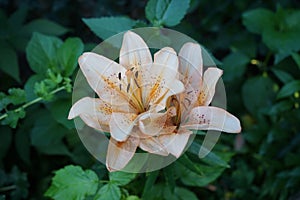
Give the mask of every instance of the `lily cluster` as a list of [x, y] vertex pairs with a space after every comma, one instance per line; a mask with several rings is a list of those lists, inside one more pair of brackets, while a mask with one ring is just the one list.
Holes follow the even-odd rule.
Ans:
[[98, 98], [85, 97], [76, 102], [71, 108], [68, 118], [72, 119], [78, 116], [89, 126], [102, 132], [110, 132], [110, 138], [106, 159], [106, 165], [109, 172], [123, 169], [133, 157], [138, 147], [147, 152], [164, 156], [171, 154], [178, 158], [183, 152], [193, 130], [216, 130], [233, 133], [238, 133], [241, 129], [239, 120], [234, 116], [221, 108], [209, 106], [215, 93], [216, 84], [223, 71], [215, 67], [210, 67], [203, 74], [203, 64], [201, 48], [197, 43], [185, 43], [178, 54], [170, 47], [163, 48], [154, 54], [153, 60], [147, 45], [141, 37], [134, 32], [128, 31], [124, 35], [119, 57], [119, 63], [92, 52], [84, 53], [79, 59], [79, 65], [90, 86], [97, 94]]

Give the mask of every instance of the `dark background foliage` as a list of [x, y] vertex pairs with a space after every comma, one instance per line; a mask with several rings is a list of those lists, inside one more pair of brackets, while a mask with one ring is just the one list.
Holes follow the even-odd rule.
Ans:
[[[1, 120], [0, 133], [0, 199], [41, 199], [45, 198], [66, 199], [174, 199], [300, 199], [300, 131], [300, 114], [299, 109], [300, 99], [300, 2], [296, 0], [267, 1], [255, 0], [236, 1], [230, 0], [191, 0], [183, 19], [174, 25], [146, 17], [145, 10], [147, 1], [71, 0], [10, 1], [0, 0], [0, 23], [0, 91], [0, 106], [1, 116], [8, 114]], [[223, 134], [210, 157], [199, 162], [193, 153], [193, 145], [183, 157], [168, 167], [157, 172], [137, 175], [119, 174], [108, 174], [103, 165], [95, 160], [83, 147], [77, 135], [72, 122], [65, 120], [71, 104], [70, 83], [77, 71], [76, 62], [78, 56], [84, 51], [88, 51], [108, 35], [107, 24], [103, 23], [98, 29], [91, 21], [82, 21], [83, 18], [101, 18], [107, 16], [129, 18], [134, 25], [122, 28], [127, 29], [152, 25], [170, 27], [190, 36], [206, 47], [220, 63], [218, 67], [224, 70], [223, 80], [225, 84], [227, 94], [228, 110], [241, 120], [243, 129], [240, 135]], [[44, 55], [38, 51], [51, 47], [54, 53]], [[72, 182], [76, 183], [73, 189], [61, 189]], [[38, 98], [38, 103], [27, 106], [27, 103]], [[88, 185], [78, 174], [86, 174]], [[36, 56], [45, 66], [34, 63]], [[113, 22], [117, 24], [122, 20], [116, 17]], [[195, 140], [195, 145], [201, 140], [201, 136]], [[64, 57], [57, 56], [55, 52], [59, 52]], [[58, 197], [54, 195], [59, 193], [64, 195]], [[82, 191], [82, 198], [77, 196]]]

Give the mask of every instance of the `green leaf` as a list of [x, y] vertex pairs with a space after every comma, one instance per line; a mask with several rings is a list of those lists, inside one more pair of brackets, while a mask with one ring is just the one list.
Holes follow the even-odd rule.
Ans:
[[95, 172], [91, 170], [84, 170], [79, 166], [69, 165], [55, 172], [55, 176], [52, 179], [52, 183], [50, 187], [46, 192], [44, 196], [50, 197], [56, 200], [63, 200], [67, 199], [78, 200], [83, 200], [86, 196], [95, 194], [97, 190], [98, 184], [98, 178]]
[[8, 125], [12, 128], [16, 128], [17, 125], [19, 120], [20, 119], [24, 118], [26, 114], [24, 109], [21, 109], [16, 112], [14, 111], [8, 111], [6, 112], [7, 116], [7, 117], [2, 120], [1, 123], [3, 125]]
[[186, 14], [189, 7], [190, 0], [150, 0], [147, 4], [146, 8], [145, 10], [147, 19], [154, 25], [157, 26], [165, 25], [168, 26], [174, 26], [180, 23], [180, 22]]
[[276, 69], [271, 69], [272, 71], [281, 82], [286, 83], [293, 81], [295, 79], [290, 74], [282, 70]]
[[[184, 164], [182, 163], [177, 165], [180, 170], [185, 171], [184, 175], [180, 177], [182, 182], [186, 185], [189, 186], [195, 186], [202, 187], [207, 185], [217, 179], [222, 173], [226, 168], [220, 167], [207, 166], [198, 164], [199, 163], [194, 163], [195, 166], [196, 164], [199, 169], [200, 167], [202, 171], [202, 175], [200, 175], [189, 169], [187, 164]], [[182, 169], [179, 168], [184, 168]]]
[[24, 90], [19, 88], [10, 88], [8, 91], [9, 96], [8, 97], [10, 101], [13, 105], [18, 105], [23, 103], [26, 102], [26, 95]]
[[129, 183], [136, 177], [136, 174], [134, 173], [130, 173], [119, 171], [115, 172], [113, 172], [109, 173], [109, 178], [111, 183], [121, 186], [127, 185]]
[[69, 129], [71, 129], [75, 127], [74, 124], [74, 122], [70, 120], [68, 120], [68, 114], [72, 105], [71, 103], [72, 103], [69, 98], [65, 98], [63, 99], [59, 99], [57, 100], [46, 104], [47, 109], [50, 111], [54, 119], [59, 123]]
[[31, 101], [37, 98], [38, 98], [38, 97], [34, 91], [34, 87], [37, 82], [42, 82], [40, 81], [44, 80], [44, 74], [34, 74], [36, 75], [32, 75], [27, 81], [24, 87], [25, 93], [26, 93], [26, 97], [27, 101]]
[[146, 180], [142, 195], [142, 199], [146, 199], [148, 196], [150, 192], [150, 191], [154, 184], [159, 174], [159, 171], [158, 170], [156, 171], [151, 172], [146, 175]]
[[277, 103], [273, 106], [272, 107], [269, 112], [269, 115], [274, 116], [275, 116], [282, 112], [292, 109], [294, 104], [293, 103], [293, 102], [289, 100], [284, 100], [286, 101], [281, 101]]
[[78, 58], [82, 53], [84, 48], [83, 42], [78, 38], [68, 38], [61, 46], [58, 50], [58, 59], [62, 68], [63, 74], [66, 76], [71, 76], [76, 67]]
[[121, 32], [126, 31], [133, 28], [133, 27], [136, 23], [135, 21], [129, 18], [125, 17], [102, 17], [100, 18], [86, 18], [82, 19], [85, 24], [99, 37], [104, 40], [112, 36]]
[[174, 195], [180, 199], [197, 200], [198, 200], [197, 196], [194, 193], [187, 189], [179, 187], [176, 187], [175, 189], [175, 193]]
[[21, 172], [15, 165], [12, 169], [9, 179], [13, 182], [16, 188], [10, 193], [11, 199], [27, 199], [28, 194], [28, 190], [29, 184], [28, 182], [26, 173]]
[[20, 82], [19, 72], [18, 61], [17, 55], [14, 49], [9, 45], [1, 41], [0, 42], [0, 53], [1, 57], [0, 62], [0, 69], [7, 74], [17, 81]]
[[36, 147], [39, 151], [46, 154], [55, 155], [70, 155], [70, 153], [63, 141], [64, 136], [67, 134], [67, 130], [63, 127], [55, 122], [52, 117], [50, 113], [45, 110], [41, 110], [35, 114], [39, 117], [40, 115], [39, 120], [36, 121], [34, 126], [30, 134], [31, 144]]
[[20, 7], [18, 10], [17, 10], [9, 17], [8, 22], [10, 24], [11, 28], [15, 29], [19, 29], [24, 22], [25, 22], [28, 11], [28, 8], [25, 6]]
[[300, 70], [300, 55], [296, 53], [292, 53], [292, 57], [295, 62], [297, 65]]
[[109, 183], [100, 188], [95, 197], [94, 200], [120, 200], [121, 198], [121, 192], [120, 188], [116, 185], [111, 183]]
[[234, 52], [230, 54], [223, 59], [223, 64], [222, 68], [224, 69], [224, 73], [223, 77], [224, 81], [232, 81], [238, 78], [242, 77], [246, 70], [246, 65], [250, 62], [250, 58], [242, 53], [238, 52]]
[[277, 99], [279, 99], [287, 97], [295, 93], [295, 92], [299, 92], [300, 90], [300, 80], [295, 80], [293, 81], [288, 83], [283, 86], [280, 90], [277, 95]]
[[1, 162], [4, 157], [5, 157], [8, 150], [11, 144], [12, 138], [12, 134], [11, 129], [8, 129], [10, 128], [4, 126], [0, 126], [0, 160]]
[[256, 115], [262, 112], [269, 110], [275, 98], [274, 85], [274, 83], [270, 78], [261, 76], [255, 76], [257, 77], [248, 78], [250, 79], [246, 80], [242, 88], [242, 96], [244, 105], [247, 109], [249, 111], [253, 114]]
[[26, 34], [30, 35], [34, 32], [38, 32], [43, 34], [50, 35], [59, 36], [64, 34], [68, 32], [70, 30], [52, 21], [45, 19], [36, 19], [23, 26], [22, 31]]
[[261, 34], [267, 25], [268, 26], [272, 26], [273, 24], [274, 13], [271, 11], [263, 8], [259, 8], [257, 9], [251, 10], [244, 13], [243, 12], [242, 18], [243, 16], [243, 23], [249, 31], [254, 33]]
[[[26, 125], [25, 126], [23, 122], [21, 125], [20, 123], [20, 128], [18, 128], [16, 133], [15, 136], [15, 147], [18, 154], [21, 159], [22, 160], [27, 164], [29, 165], [30, 163], [30, 141], [28, 129], [32, 127]], [[26, 119], [28, 119], [27, 117]]]
[[30, 67], [35, 73], [42, 74], [46, 74], [46, 73], [49, 68], [53, 70], [53, 69], [57, 69], [58, 65], [57, 58], [57, 49], [62, 45], [62, 41], [58, 38], [44, 35], [38, 33], [34, 33], [26, 49], [26, 54]]
[[181, 156], [178, 160], [181, 164], [185, 165], [188, 169], [197, 174], [201, 176], [202, 174], [203, 176], [203, 171], [201, 167], [202, 166], [197, 165], [195, 162], [191, 161], [187, 155], [185, 154]]

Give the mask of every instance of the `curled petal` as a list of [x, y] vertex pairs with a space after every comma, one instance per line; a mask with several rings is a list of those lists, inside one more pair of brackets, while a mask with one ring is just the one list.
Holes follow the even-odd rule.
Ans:
[[167, 150], [167, 151], [173, 155], [177, 158], [181, 155], [185, 148], [187, 143], [188, 143], [189, 138], [192, 133], [192, 132], [188, 130], [183, 129], [176, 133], [160, 135], [158, 138], [159, 140]]
[[137, 147], [139, 143], [139, 139], [134, 137], [129, 137], [126, 141], [122, 142], [119, 142], [110, 137], [110, 139], [107, 152], [106, 163], [107, 169], [111, 172], [120, 170], [124, 168], [132, 158], [134, 155]]
[[151, 54], [147, 45], [141, 37], [135, 33], [131, 31], [127, 31], [124, 35], [122, 46], [120, 52], [120, 58], [119, 56], [120, 64], [123, 66], [128, 70], [134, 67], [142, 66], [143, 67], [149, 67], [152, 63], [152, 58]]
[[149, 112], [142, 114], [139, 118], [139, 127], [142, 133], [149, 136], [153, 136], [161, 134], [161, 133], [167, 131], [165, 130], [167, 127], [168, 131], [173, 132], [174, 129], [175, 131], [176, 126], [170, 126], [171, 124], [171, 117], [175, 115], [173, 114], [176, 114], [176, 109], [173, 107], [171, 107], [167, 112], [161, 113]]
[[96, 99], [97, 98], [84, 97], [75, 103], [72, 107], [69, 113], [68, 119], [72, 119], [78, 116], [89, 126], [98, 130], [102, 131], [109, 132], [109, 127], [108, 127], [112, 112], [112, 110], [111, 105], [98, 98]]
[[109, 123], [110, 131], [111, 136], [117, 141], [119, 142], [121, 141], [125, 141], [129, 136], [132, 131], [133, 127], [134, 127], [137, 116], [136, 114], [132, 113], [112, 113], [112, 115]]
[[217, 107], [205, 106], [200, 106], [192, 109], [191, 113], [188, 117], [188, 121], [185, 125], [181, 126], [187, 129], [202, 130], [215, 130], [222, 131], [230, 133], [238, 133], [241, 131], [241, 127], [240, 122], [237, 118], [228, 112], [223, 109]]
[[156, 137], [151, 137], [151, 136], [149, 137], [145, 137], [140, 139], [140, 143], [139, 146], [141, 149], [150, 153], [156, 154], [164, 156], [167, 156], [168, 154], [168, 153], [165, 148]]
[[210, 67], [212, 68], [209, 68], [204, 72], [203, 81], [201, 85], [201, 89], [198, 100], [199, 100], [199, 105], [202, 106], [206, 106], [210, 104], [212, 100], [215, 93], [215, 88], [217, 83], [223, 72], [223, 71], [215, 67]]

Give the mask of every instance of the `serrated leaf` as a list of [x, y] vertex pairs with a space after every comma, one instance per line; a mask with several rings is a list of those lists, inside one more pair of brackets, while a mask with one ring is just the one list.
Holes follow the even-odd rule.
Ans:
[[129, 183], [136, 177], [136, 174], [134, 173], [130, 173], [119, 171], [115, 172], [113, 172], [109, 173], [109, 178], [111, 183], [121, 186], [127, 185]]
[[24, 90], [19, 88], [10, 88], [8, 91], [9, 97], [8, 95], [10, 102], [14, 105], [18, 105], [23, 103], [26, 102], [26, 95]]
[[61, 70], [63, 73], [63, 75], [68, 76], [72, 75], [72, 74], [76, 67], [78, 58], [82, 53], [84, 48], [83, 42], [78, 38], [68, 38], [61, 46], [58, 50], [58, 59], [62, 68]]
[[3, 125], [8, 125], [12, 128], [16, 128], [16, 127], [18, 123], [19, 119], [21, 119], [25, 117], [26, 113], [24, 109], [19, 109], [17, 112], [13, 111], [8, 111], [6, 112], [7, 116], [7, 117], [2, 120], [1, 123]]
[[101, 187], [97, 193], [94, 199], [95, 200], [120, 200], [121, 198], [121, 192], [120, 188], [117, 185], [110, 183]]
[[59, 36], [64, 34], [68, 32], [70, 30], [60, 25], [55, 22], [45, 19], [36, 19], [23, 26], [22, 31], [26, 34], [30, 35], [34, 32], [38, 32], [43, 34], [50, 35]]
[[57, 71], [58, 64], [57, 59], [57, 49], [62, 45], [62, 41], [58, 38], [50, 36], [48, 36], [38, 33], [34, 33], [26, 48], [26, 55], [31, 69], [35, 72], [39, 74], [46, 74], [46, 73], [49, 68], [53, 70], [53, 71]]
[[0, 53], [1, 57], [0, 62], [0, 69], [7, 74], [17, 81], [20, 82], [19, 72], [18, 61], [17, 55], [14, 49], [9, 45], [1, 41], [0, 44]]
[[280, 90], [277, 95], [278, 100], [279, 99], [290, 96], [291, 95], [295, 93], [295, 92], [299, 92], [300, 90], [300, 80], [295, 80], [293, 81], [288, 83], [283, 86]]
[[147, 4], [146, 8], [145, 10], [147, 19], [154, 25], [157, 26], [165, 25], [168, 26], [174, 26], [180, 23], [180, 22], [186, 14], [189, 7], [190, 0], [150, 0]]
[[259, 34], [262, 33], [266, 26], [272, 26], [274, 15], [275, 14], [271, 11], [263, 8], [259, 8], [257, 9], [251, 10], [244, 13], [243, 12], [242, 18], [243, 16], [243, 23], [249, 31], [255, 33]]
[[79, 166], [69, 165], [55, 172], [55, 176], [52, 178], [52, 182], [50, 188], [46, 191], [45, 196], [50, 197], [56, 200], [63, 200], [67, 199], [78, 200], [82, 200], [89, 195], [93, 195], [96, 193], [98, 185], [98, 178], [95, 172], [91, 170], [84, 170]]
[[99, 37], [104, 40], [114, 35], [133, 28], [133, 27], [136, 23], [135, 21], [129, 18], [125, 17], [102, 17], [100, 18], [86, 18], [82, 19], [85, 24]]

